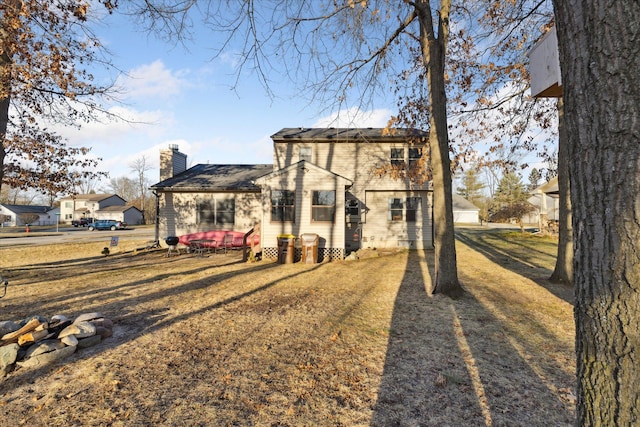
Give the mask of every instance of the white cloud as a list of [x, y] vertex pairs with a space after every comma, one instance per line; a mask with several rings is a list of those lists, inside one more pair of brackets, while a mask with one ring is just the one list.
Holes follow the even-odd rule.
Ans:
[[381, 128], [386, 127], [392, 114], [391, 110], [387, 109], [376, 109], [368, 111], [363, 111], [356, 107], [353, 107], [348, 109], [335, 112], [325, 117], [320, 118], [314, 123], [312, 127], [370, 127]]
[[[109, 146], [113, 144], [132, 137], [143, 139], [157, 139], [174, 121], [173, 115], [169, 112], [163, 111], [139, 111], [125, 107], [112, 107], [107, 111], [113, 115], [110, 119], [106, 114], [102, 120], [85, 123], [79, 128], [72, 127], [52, 126], [57, 133], [68, 140], [70, 146]], [[121, 117], [120, 121], [113, 117]]]
[[125, 75], [120, 76], [115, 85], [130, 98], [145, 98], [156, 97], [164, 99], [178, 95], [190, 84], [186, 78], [189, 73], [189, 70], [173, 71], [165, 67], [164, 63], [160, 59], [149, 64], [145, 64], [131, 70]]

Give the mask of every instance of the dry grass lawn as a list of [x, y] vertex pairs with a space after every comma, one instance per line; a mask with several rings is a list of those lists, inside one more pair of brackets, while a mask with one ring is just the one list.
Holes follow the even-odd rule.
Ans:
[[166, 257], [166, 251], [132, 251], [143, 242], [121, 240], [117, 253], [101, 257], [102, 243], [0, 248], [0, 266], [10, 281], [7, 296], [0, 300], [0, 320], [18, 320], [34, 314], [74, 316], [98, 310], [114, 321], [114, 336], [91, 348], [80, 350], [59, 363], [38, 369], [16, 369], [0, 382], [0, 425], [65, 426], [468, 426], [571, 426], [574, 415], [574, 363], [572, 289], [545, 281], [554, 266], [555, 245], [554, 241], [495, 232], [468, 229], [459, 231], [458, 250], [459, 276], [467, 293], [458, 301], [429, 294], [433, 273], [433, 252], [414, 251], [374, 252], [356, 261], [343, 261], [314, 265], [241, 262], [240, 254]]

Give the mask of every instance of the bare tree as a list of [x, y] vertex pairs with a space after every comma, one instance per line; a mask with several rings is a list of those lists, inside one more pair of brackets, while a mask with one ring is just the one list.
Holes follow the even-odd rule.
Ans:
[[128, 201], [137, 199], [138, 195], [138, 189], [136, 181], [132, 179], [125, 176], [111, 178], [109, 182], [109, 187], [110, 191]]
[[271, 96], [270, 71], [279, 71], [283, 66], [292, 81], [300, 83], [302, 93], [307, 95], [310, 101], [330, 107], [342, 105], [354, 97], [362, 107], [370, 104], [377, 94], [389, 90], [390, 81], [401, 72], [398, 66], [408, 67], [418, 63], [422, 70], [422, 80], [427, 88], [430, 161], [434, 185], [434, 208], [436, 271], [434, 290], [457, 298], [462, 292], [458, 279], [453, 224], [452, 191], [445, 84], [446, 57], [451, 15], [451, 0], [444, 0], [434, 3], [424, 0], [402, 2], [346, 0], [326, 3], [308, 0], [293, 2], [279, 0], [259, 2], [232, 1], [220, 2], [203, 2], [187, 1], [176, 4], [158, 0], [143, 0], [132, 6], [149, 25], [169, 36], [184, 37], [191, 21], [196, 16], [213, 30], [222, 33], [219, 54], [231, 48], [238, 52], [238, 79], [250, 67]]
[[129, 168], [136, 174], [136, 182], [138, 186], [138, 190], [139, 208], [142, 212], [143, 216], [143, 222], [146, 222], [146, 216], [145, 214], [147, 189], [149, 185], [149, 183], [146, 172], [152, 169], [145, 155], [143, 155], [136, 159], [129, 164]]
[[574, 271], [577, 371], [577, 426], [631, 426], [640, 423], [640, 315], [640, 251], [638, 247], [640, 232], [639, 194], [640, 190], [640, 62], [639, 42], [640, 2], [554, 1], [560, 59], [565, 121], [568, 146], [574, 240]]

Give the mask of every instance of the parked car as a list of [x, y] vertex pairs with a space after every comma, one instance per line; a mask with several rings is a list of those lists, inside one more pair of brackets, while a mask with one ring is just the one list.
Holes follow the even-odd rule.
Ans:
[[97, 220], [87, 225], [89, 231], [98, 230], [111, 230], [126, 229], [127, 224], [121, 221], [113, 220]]
[[93, 218], [82, 218], [78, 220], [72, 220], [71, 224], [75, 227], [79, 227], [80, 226], [85, 227], [91, 223], [95, 221], [94, 220]]

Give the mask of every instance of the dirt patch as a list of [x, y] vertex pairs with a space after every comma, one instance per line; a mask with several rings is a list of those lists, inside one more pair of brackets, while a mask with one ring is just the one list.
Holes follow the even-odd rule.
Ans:
[[17, 369], [0, 382], [0, 421], [36, 425], [370, 425], [572, 425], [573, 415], [574, 358], [572, 309], [568, 290], [546, 283], [546, 271], [553, 268], [553, 257], [536, 255], [535, 268], [526, 265], [526, 251], [520, 252], [521, 242], [513, 239], [511, 248], [494, 255], [471, 235], [461, 235], [458, 252], [460, 278], [467, 292], [459, 301], [429, 294], [434, 262], [432, 252], [400, 251], [369, 253], [358, 260], [309, 265], [280, 265], [269, 262], [243, 263], [237, 252], [199, 257], [188, 255], [167, 258], [165, 251], [132, 251], [141, 242], [122, 242], [117, 255], [101, 256], [102, 244], [65, 245], [36, 248], [0, 249], [0, 265], [10, 281], [7, 298], [0, 300], [0, 320], [18, 320], [34, 314], [74, 316], [98, 310], [114, 321], [114, 335], [98, 345], [79, 351], [62, 362], [38, 369]]

